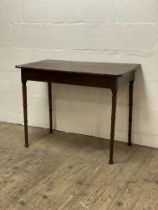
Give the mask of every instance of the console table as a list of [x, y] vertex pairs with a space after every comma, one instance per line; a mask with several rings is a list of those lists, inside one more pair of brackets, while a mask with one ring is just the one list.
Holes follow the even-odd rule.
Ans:
[[24, 121], [25, 143], [25, 147], [29, 147], [28, 138], [28, 133], [27, 110], [27, 88], [26, 83], [28, 80], [35, 81], [48, 82], [48, 89], [49, 111], [50, 133], [54, 132], [53, 131], [52, 126], [52, 96], [51, 83], [61, 83], [74, 85], [89, 86], [103, 88], [107, 88], [111, 89], [112, 93], [112, 102], [111, 121], [110, 144], [110, 148], [109, 163], [113, 165], [113, 150], [114, 144], [115, 124], [116, 108], [117, 96], [118, 88], [126, 83], [129, 83], [129, 110], [128, 141], [128, 145], [131, 145], [131, 140], [132, 118], [133, 96], [133, 86], [135, 75], [135, 71], [141, 66], [138, 64], [132, 64], [110, 63], [84, 62], [71, 61], [53, 60], [45, 60], [36, 62], [15, 66], [21, 69], [21, 73], [23, 96], [23, 105]]

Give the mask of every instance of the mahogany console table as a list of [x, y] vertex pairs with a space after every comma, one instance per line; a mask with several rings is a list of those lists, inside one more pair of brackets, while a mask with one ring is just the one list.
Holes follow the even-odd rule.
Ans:
[[126, 83], [129, 83], [129, 114], [128, 137], [128, 145], [131, 145], [132, 116], [133, 96], [133, 87], [135, 72], [140, 66], [139, 64], [131, 64], [109, 63], [83, 62], [70, 61], [54, 60], [44, 60], [38, 62], [30, 63], [16, 66], [17, 68], [21, 68], [21, 73], [23, 96], [23, 103], [24, 121], [25, 143], [25, 147], [29, 147], [28, 138], [27, 108], [27, 88], [26, 83], [28, 80], [35, 81], [47, 82], [48, 84], [49, 113], [50, 129], [50, 133], [52, 133], [52, 97], [51, 82], [60, 83], [76, 85], [86, 86], [90, 86], [102, 88], [107, 88], [111, 89], [112, 93], [112, 102], [111, 123], [110, 146], [110, 150], [109, 163], [113, 165], [113, 148], [114, 144], [115, 124], [116, 108], [117, 94], [118, 88]]

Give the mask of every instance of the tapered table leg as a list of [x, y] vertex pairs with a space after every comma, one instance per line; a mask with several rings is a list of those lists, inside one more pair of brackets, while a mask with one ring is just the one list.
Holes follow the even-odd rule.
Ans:
[[52, 133], [53, 132], [52, 127], [52, 93], [51, 82], [48, 82], [48, 96], [49, 110], [49, 120], [50, 128], [49, 132]]
[[28, 129], [27, 114], [27, 90], [26, 81], [25, 81], [23, 82], [22, 83], [22, 88], [23, 92], [22, 90], [23, 94], [23, 107], [24, 121], [24, 126], [25, 140], [25, 147], [29, 147], [28, 138]]
[[110, 141], [110, 151], [109, 164], [113, 164], [113, 152], [114, 142], [115, 130], [115, 126], [116, 110], [117, 95], [117, 91], [112, 91], [112, 105], [111, 120], [111, 126]]
[[131, 81], [129, 84], [129, 118], [128, 133], [128, 145], [131, 146], [132, 144], [131, 138], [132, 128], [132, 117], [133, 103], [133, 87], [134, 81]]

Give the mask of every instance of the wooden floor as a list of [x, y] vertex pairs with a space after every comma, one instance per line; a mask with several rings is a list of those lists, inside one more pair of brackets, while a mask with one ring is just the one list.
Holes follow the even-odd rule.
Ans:
[[108, 141], [101, 139], [82, 135], [70, 134], [55, 131], [53, 135], [49, 135], [47, 129], [29, 128], [30, 148], [24, 148], [23, 143], [23, 126], [3, 123], [0, 123], [0, 210], [82, 210], [86, 209], [95, 210], [117, 209], [124, 210], [132, 209], [137, 210], [158, 210], [158, 150], [139, 146], [135, 146], [129, 147], [123, 143], [116, 142], [115, 146], [115, 165], [108, 165]]

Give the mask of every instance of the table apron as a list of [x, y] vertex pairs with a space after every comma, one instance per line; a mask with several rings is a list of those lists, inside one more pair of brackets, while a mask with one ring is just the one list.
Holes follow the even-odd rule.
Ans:
[[21, 76], [22, 82], [26, 82], [28, 80], [34, 81], [49, 82], [59, 83], [75, 85], [87, 86], [96, 87], [113, 89], [117, 89], [117, 85], [118, 77], [114, 76], [106, 75], [90, 74], [84, 73], [78, 73], [68, 72], [70, 73], [64, 72], [48, 71], [34, 70], [26, 69], [28, 70], [22, 69], [21, 70]]

